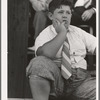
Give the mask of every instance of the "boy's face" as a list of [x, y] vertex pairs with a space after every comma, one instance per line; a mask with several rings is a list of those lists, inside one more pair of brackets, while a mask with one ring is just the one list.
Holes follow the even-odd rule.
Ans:
[[65, 26], [67, 29], [70, 24], [72, 14], [71, 11], [70, 7], [65, 5], [61, 5], [63, 6], [60, 6], [60, 8], [55, 9], [53, 13], [49, 14], [51, 15], [49, 16], [53, 23], [54, 20], [58, 20], [60, 23], [65, 22]]

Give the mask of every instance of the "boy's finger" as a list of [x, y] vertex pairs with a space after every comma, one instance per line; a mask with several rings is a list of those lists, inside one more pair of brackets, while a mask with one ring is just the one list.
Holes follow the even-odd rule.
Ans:
[[66, 22], [62, 22], [61, 24], [65, 26]]
[[65, 21], [60, 24], [63, 24], [63, 26], [66, 22]]
[[56, 18], [55, 20], [59, 26], [61, 24], [60, 21]]

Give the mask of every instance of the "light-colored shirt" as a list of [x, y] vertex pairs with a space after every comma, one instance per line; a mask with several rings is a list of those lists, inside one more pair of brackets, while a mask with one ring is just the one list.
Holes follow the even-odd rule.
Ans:
[[[70, 25], [69, 28], [69, 32], [67, 33], [67, 37], [69, 42], [70, 48], [70, 54], [72, 66], [74, 68], [80, 68], [78, 67], [85, 69], [87, 69], [87, 63], [85, 59], [84, 59], [86, 55], [87, 50], [86, 52], [87, 49], [89, 53], [90, 52], [93, 53], [96, 47], [96, 37], [95, 37], [92, 35], [79, 28], [75, 26]], [[49, 26], [43, 30], [40, 34], [36, 39], [35, 44], [35, 52], [36, 52], [38, 48], [47, 42], [53, 39], [57, 34], [57, 33], [54, 28], [53, 25], [51, 25]], [[57, 53], [55, 59], [56, 57], [55, 63], [58, 59], [59, 62], [61, 59], [61, 55], [63, 44]]]
[[49, 3], [53, 0], [29, 0], [31, 3], [34, 10], [39, 11], [44, 11], [48, 9], [48, 7]]
[[75, 7], [81, 6], [85, 6], [85, 8], [88, 8], [91, 4], [92, 0], [77, 0], [75, 4]]

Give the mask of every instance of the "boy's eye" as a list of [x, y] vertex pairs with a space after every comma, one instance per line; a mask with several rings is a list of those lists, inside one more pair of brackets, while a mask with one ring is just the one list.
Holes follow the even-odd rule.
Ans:
[[[64, 11], [60, 11], [57, 13], [62, 14], [65, 12]], [[67, 11], [65, 13], [67, 14], [71, 14], [71, 12]]]
[[71, 14], [71, 12], [67, 11], [66, 14]]
[[57, 12], [61, 14], [64, 12], [62, 11]]

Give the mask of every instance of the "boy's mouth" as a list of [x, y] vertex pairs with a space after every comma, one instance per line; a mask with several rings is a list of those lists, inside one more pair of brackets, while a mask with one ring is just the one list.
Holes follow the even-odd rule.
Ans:
[[65, 24], [68, 24], [68, 21], [67, 20], [63, 20], [64, 23], [65, 21]]

